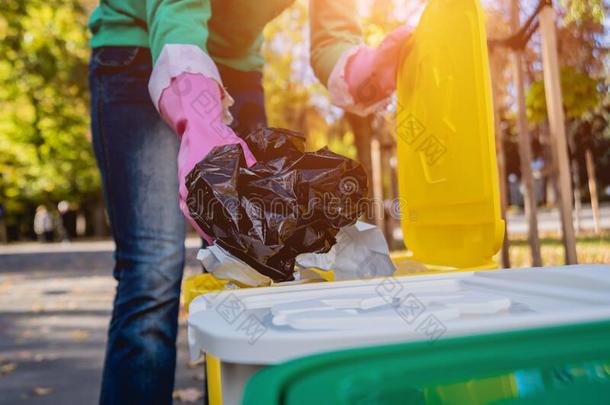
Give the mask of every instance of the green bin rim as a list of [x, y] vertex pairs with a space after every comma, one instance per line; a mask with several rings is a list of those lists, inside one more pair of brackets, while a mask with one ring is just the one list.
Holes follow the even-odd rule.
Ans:
[[263, 405], [280, 404], [293, 383], [325, 370], [340, 370], [364, 363], [373, 371], [380, 365], [389, 365], [410, 375], [409, 386], [420, 386], [445, 384], [496, 375], [520, 369], [551, 367], [560, 363], [600, 360], [610, 360], [610, 320], [599, 321], [480, 335], [442, 338], [435, 341], [421, 341], [343, 350], [312, 355], [262, 369], [249, 380], [244, 390], [243, 405], [258, 404]]

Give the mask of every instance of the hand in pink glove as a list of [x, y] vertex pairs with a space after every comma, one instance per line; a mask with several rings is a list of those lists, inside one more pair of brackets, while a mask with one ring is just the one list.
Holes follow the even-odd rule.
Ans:
[[397, 70], [400, 60], [401, 48], [413, 30], [410, 26], [401, 26], [390, 33], [376, 49], [362, 45], [353, 48], [340, 58], [329, 80], [329, 87], [334, 103], [359, 115], [368, 115], [387, 103], [386, 98], [396, 89], [396, 80]]
[[178, 167], [180, 208], [189, 221], [201, 236], [211, 243], [213, 239], [199, 228], [191, 217], [186, 204], [186, 200], [188, 193], [185, 183], [185, 178], [195, 165], [207, 155], [214, 147], [229, 144], [240, 143], [244, 152], [246, 161], [249, 166], [257, 162], [244, 141], [240, 138], [225, 124], [227, 117], [221, 98], [221, 90], [217, 82], [201, 74], [183, 73], [172, 79], [170, 86], [163, 90], [159, 102], [159, 108], [161, 115], [181, 139], [178, 157]]
[[345, 76], [349, 90], [356, 104], [370, 105], [387, 97], [396, 87], [396, 75], [399, 62], [400, 49], [413, 30], [407, 26], [401, 26], [390, 33], [377, 48], [360, 47], [356, 53], [349, 58], [346, 67]]

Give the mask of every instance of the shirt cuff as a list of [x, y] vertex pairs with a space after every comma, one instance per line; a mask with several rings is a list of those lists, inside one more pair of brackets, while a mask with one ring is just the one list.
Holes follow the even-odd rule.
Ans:
[[223, 122], [228, 125], [232, 122], [232, 118], [228, 108], [233, 105], [234, 101], [223, 86], [219, 71], [216, 65], [209, 55], [208, 55], [196, 45], [188, 44], [165, 44], [155, 64], [149, 80], [148, 89], [155, 108], [159, 111], [159, 101], [164, 90], [170, 86], [172, 80], [184, 73], [198, 73], [217, 82], [220, 87], [223, 107]]
[[351, 113], [361, 116], [367, 116], [388, 106], [391, 100], [391, 95], [383, 99], [368, 105], [360, 103], [356, 103], [352, 95], [349, 90], [349, 86], [346, 79], [346, 67], [351, 57], [356, 54], [362, 49], [366, 47], [365, 45], [357, 45], [344, 52], [337, 61], [329, 77], [327, 88], [330, 93], [332, 103]]

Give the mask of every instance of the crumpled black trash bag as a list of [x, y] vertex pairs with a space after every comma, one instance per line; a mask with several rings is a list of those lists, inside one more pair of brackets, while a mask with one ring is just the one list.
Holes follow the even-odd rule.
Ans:
[[216, 243], [260, 272], [277, 282], [293, 280], [295, 257], [302, 253], [326, 253], [334, 244], [336, 235], [340, 228], [354, 223], [364, 210], [368, 189], [366, 173], [360, 164], [350, 159], [332, 152], [325, 147], [315, 152], [304, 152], [305, 138], [301, 133], [284, 129], [267, 128], [258, 130], [243, 137], [258, 162], [251, 167], [247, 168], [241, 145], [235, 144], [216, 147], [190, 172], [186, 179], [188, 191], [187, 205], [191, 215], [204, 232], [217, 239]]

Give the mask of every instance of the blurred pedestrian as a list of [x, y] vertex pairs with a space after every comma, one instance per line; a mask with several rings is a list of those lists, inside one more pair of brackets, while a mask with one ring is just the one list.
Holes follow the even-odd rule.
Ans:
[[7, 235], [5, 219], [6, 213], [5, 214], [5, 209], [3, 204], [0, 204], [0, 243], [7, 243], [8, 240]]
[[52, 242], [53, 238], [54, 228], [53, 223], [53, 219], [51, 214], [44, 205], [37, 206], [36, 212], [34, 218], [34, 230], [37, 236], [39, 241], [44, 242]]
[[67, 243], [71, 242], [72, 237], [71, 226], [71, 212], [70, 207], [68, 201], [63, 200], [58, 203], [57, 207], [59, 212], [61, 241]]

